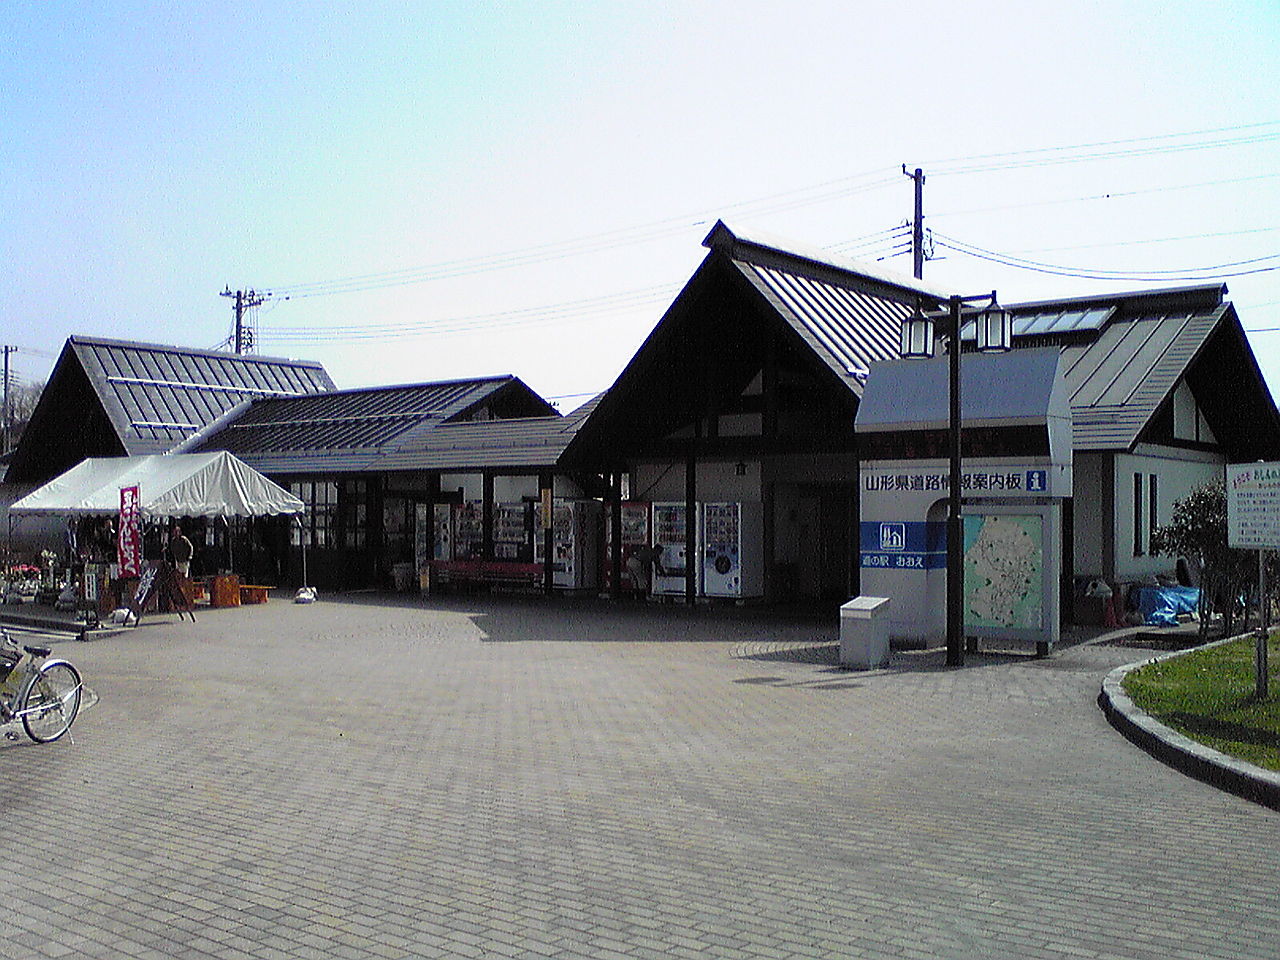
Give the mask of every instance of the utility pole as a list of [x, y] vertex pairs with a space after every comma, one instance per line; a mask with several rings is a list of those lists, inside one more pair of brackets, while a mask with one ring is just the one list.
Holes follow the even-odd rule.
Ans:
[[0, 449], [0, 454], [9, 452], [10, 436], [10, 366], [9, 359], [10, 355], [16, 348], [9, 345], [3, 345], [3, 445]]
[[3, 345], [3, 446], [0, 453], [6, 453], [10, 450], [11, 430], [11, 413], [12, 409], [11, 400], [10, 354], [16, 352], [17, 346]]
[[912, 225], [913, 274], [916, 279], [922, 279], [925, 256], [924, 250], [923, 209], [923, 188], [925, 177], [921, 168], [915, 168], [914, 173], [909, 173], [905, 163], [901, 166], [903, 174], [914, 180], [915, 196], [914, 214]]
[[253, 348], [254, 335], [252, 329], [246, 330], [244, 324], [244, 313], [249, 309], [261, 305], [267, 297], [257, 293], [253, 289], [231, 291], [229, 285], [220, 295], [234, 298], [234, 353], [239, 354], [251, 352]]

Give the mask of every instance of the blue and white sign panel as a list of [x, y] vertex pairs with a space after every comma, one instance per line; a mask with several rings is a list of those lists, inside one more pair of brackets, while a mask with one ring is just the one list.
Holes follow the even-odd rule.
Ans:
[[[995, 496], [1051, 496], [1051, 471], [1045, 467], [1004, 469], [992, 468], [966, 469], [961, 476], [961, 489], [965, 494]], [[928, 468], [904, 469], [873, 468], [862, 472], [863, 489], [868, 492], [896, 491], [948, 493], [950, 485], [949, 469], [940, 470]]]
[[865, 521], [860, 524], [860, 545], [861, 567], [868, 568], [916, 570], [944, 569], [946, 565], [946, 523], [914, 521]]

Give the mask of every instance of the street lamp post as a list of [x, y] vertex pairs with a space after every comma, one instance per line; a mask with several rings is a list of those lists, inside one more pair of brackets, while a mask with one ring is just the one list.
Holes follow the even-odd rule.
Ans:
[[[948, 452], [949, 468], [946, 569], [946, 662], [948, 666], [962, 666], [965, 661], [965, 646], [963, 600], [963, 532], [961, 512], [962, 459], [961, 444], [961, 308], [967, 303], [988, 300], [988, 305], [973, 314], [977, 350], [984, 352], [1003, 352], [1011, 348], [1012, 322], [1009, 313], [999, 306], [994, 290], [989, 295], [951, 296], [947, 302], [946, 331], [949, 359], [948, 388]], [[902, 323], [902, 355], [907, 358], [933, 357], [935, 352], [934, 319], [923, 312], [918, 304], [913, 316]]]

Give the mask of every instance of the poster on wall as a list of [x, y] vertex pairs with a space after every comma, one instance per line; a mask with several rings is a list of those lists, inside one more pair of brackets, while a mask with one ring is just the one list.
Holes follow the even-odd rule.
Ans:
[[120, 487], [120, 505], [118, 525], [118, 560], [121, 577], [137, 577], [141, 575], [142, 555], [142, 537], [139, 486]]
[[1037, 515], [965, 513], [963, 517], [964, 531], [964, 604], [966, 628], [972, 627], [1038, 631], [1044, 628], [1044, 592], [1045, 560], [1042, 516]]

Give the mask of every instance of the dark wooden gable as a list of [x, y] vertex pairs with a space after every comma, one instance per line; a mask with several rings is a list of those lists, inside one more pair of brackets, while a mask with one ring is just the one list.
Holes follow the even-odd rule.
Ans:
[[671, 457], [686, 454], [694, 440], [701, 455], [747, 455], [810, 449], [832, 452], [852, 448], [858, 381], [838, 376], [721, 253], [713, 249], [584, 425], [564, 458], [611, 465], [646, 457]]
[[127, 451], [76, 353], [68, 341], [61, 353], [14, 454], [5, 478], [8, 483], [42, 484], [70, 469], [87, 457], [127, 456]]
[[1280, 459], [1280, 416], [1233, 306], [1228, 303], [1218, 323], [1199, 351], [1188, 360], [1183, 377], [1210, 432], [1210, 438], [1187, 438], [1174, 436], [1173, 392], [1163, 402], [1142, 432], [1138, 441], [1219, 451], [1231, 462]]

